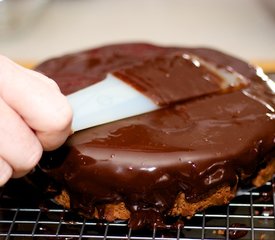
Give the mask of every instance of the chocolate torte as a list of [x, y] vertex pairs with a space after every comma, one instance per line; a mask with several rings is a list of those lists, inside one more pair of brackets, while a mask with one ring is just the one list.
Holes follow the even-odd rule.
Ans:
[[39, 167], [53, 182], [61, 190], [54, 200], [68, 209], [73, 209], [89, 218], [97, 218], [109, 221], [120, 220], [129, 220], [129, 227], [139, 228], [145, 225], [163, 226], [167, 216], [179, 216], [190, 217], [208, 207], [225, 204], [235, 197], [238, 189], [243, 186], [260, 186], [270, 179], [275, 172], [275, 112], [274, 83], [259, 69], [243, 61], [213, 49], [199, 48], [161, 47], [148, 44], [117, 44], [72, 54], [49, 60], [39, 65], [36, 69], [57, 81], [63, 93], [68, 94], [100, 81], [105, 77], [107, 73], [112, 73], [141, 91], [162, 107], [160, 110], [106, 124], [78, 132], [72, 135], [63, 146], [53, 152], [45, 152]]

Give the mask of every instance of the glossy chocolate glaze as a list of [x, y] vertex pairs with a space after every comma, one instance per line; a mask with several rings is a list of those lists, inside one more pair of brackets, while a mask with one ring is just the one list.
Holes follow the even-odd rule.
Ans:
[[146, 60], [139, 64], [138, 63], [132, 66], [114, 72], [113, 74], [133, 86], [141, 92], [145, 94], [156, 103], [161, 106], [166, 106], [177, 102], [184, 101], [194, 98], [220, 92], [222, 91], [222, 87], [223, 79], [213, 72], [210, 71], [204, 66], [187, 54], [183, 54], [181, 51], [177, 53], [169, 54], [165, 54]]
[[[275, 133], [274, 96], [254, 68], [238, 59], [210, 49], [163, 48], [144, 44], [124, 44], [110, 46], [67, 56], [49, 61], [39, 66], [38, 69], [57, 80], [63, 92], [67, 93], [100, 80], [110, 71], [117, 73], [139, 89], [145, 89], [139, 85], [147, 81], [147, 76], [154, 77], [155, 72], [151, 67], [156, 58], [165, 61], [165, 75], [170, 70], [167, 55], [192, 54], [229, 71], [237, 71], [252, 82], [248, 87], [225, 93], [220, 91], [215, 74], [211, 73], [216, 80], [205, 83], [198, 95], [194, 84], [188, 85], [188, 91], [183, 91], [187, 98], [175, 100], [186, 100], [175, 104], [169, 104], [179, 97], [178, 92], [173, 99], [171, 92], [162, 95], [162, 84], [146, 84], [147, 94], [153, 96], [158, 103], [167, 105], [166, 108], [147, 114], [118, 121], [82, 131], [75, 134], [58, 150], [45, 153], [40, 164], [41, 169], [58, 182], [68, 191], [72, 201], [72, 208], [92, 213], [95, 207], [107, 203], [124, 202], [131, 213], [130, 225], [135, 228], [145, 224], [157, 222], [161, 225], [163, 216], [171, 209], [178, 194], [184, 191], [187, 201], [194, 202], [204, 198], [223, 185], [236, 186], [238, 179], [245, 179], [254, 174], [259, 166], [263, 164], [267, 155], [274, 150]], [[200, 74], [197, 67], [181, 59], [180, 63], [188, 73], [187, 81], [193, 79], [203, 84], [206, 69], [202, 69]], [[135, 71], [125, 72], [125, 66]], [[142, 71], [138, 71], [141, 65]]]

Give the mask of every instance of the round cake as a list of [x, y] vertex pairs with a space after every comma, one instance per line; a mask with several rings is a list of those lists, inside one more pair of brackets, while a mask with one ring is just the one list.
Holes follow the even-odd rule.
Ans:
[[64, 94], [72, 93], [104, 79], [109, 72], [113, 74], [145, 94], [161, 107], [160, 110], [121, 120], [84, 130], [73, 134], [61, 148], [51, 152], [45, 152], [38, 167], [51, 179], [53, 185], [60, 190], [55, 199], [60, 204], [69, 209], [75, 210], [86, 217], [103, 219], [108, 221], [121, 220], [129, 220], [129, 226], [135, 229], [148, 225], [161, 227], [165, 225], [167, 216], [179, 216], [190, 217], [208, 207], [225, 204], [235, 197], [238, 189], [243, 186], [260, 186], [270, 179], [275, 172], [275, 108], [274, 83], [261, 70], [250, 65], [243, 61], [216, 50], [200, 48], [163, 47], [137, 43], [112, 45], [67, 55], [49, 60], [39, 65], [36, 69], [55, 80]]

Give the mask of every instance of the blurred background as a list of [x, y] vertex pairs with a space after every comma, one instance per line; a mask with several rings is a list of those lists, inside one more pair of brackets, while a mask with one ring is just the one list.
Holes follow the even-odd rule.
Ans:
[[253, 62], [266, 62], [275, 61], [275, 0], [0, 0], [0, 53], [9, 57], [18, 62], [36, 63], [55, 56], [112, 43], [131, 42], [146, 42], [166, 45], [203, 46], [216, 48]]

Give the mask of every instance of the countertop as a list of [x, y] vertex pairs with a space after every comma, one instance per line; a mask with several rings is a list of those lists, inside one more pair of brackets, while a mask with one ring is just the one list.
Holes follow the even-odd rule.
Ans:
[[111, 43], [132, 42], [146, 42], [167, 45], [202, 46], [216, 48], [250, 61], [267, 63], [275, 60], [275, 7], [274, 0], [164, 0], [53, 0], [46, 3], [44, 9], [34, 16], [27, 14], [28, 18], [24, 26], [9, 33], [0, 35], [0, 53], [9, 57], [16, 61], [39, 62], [51, 57]]

